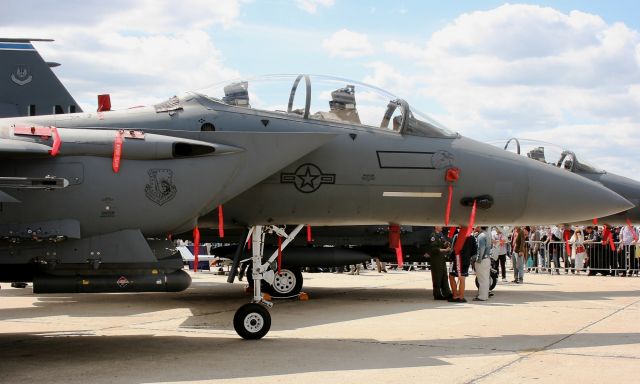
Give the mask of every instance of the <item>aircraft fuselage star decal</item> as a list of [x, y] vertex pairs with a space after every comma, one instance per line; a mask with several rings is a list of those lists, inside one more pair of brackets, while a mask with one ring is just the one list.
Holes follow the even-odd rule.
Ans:
[[335, 184], [335, 174], [323, 173], [319, 167], [311, 163], [306, 163], [299, 166], [294, 173], [281, 173], [280, 182], [284, 184], [293, 184], [297, 190], [303, 193], [311, 193], [317, 191], [322, 184]]

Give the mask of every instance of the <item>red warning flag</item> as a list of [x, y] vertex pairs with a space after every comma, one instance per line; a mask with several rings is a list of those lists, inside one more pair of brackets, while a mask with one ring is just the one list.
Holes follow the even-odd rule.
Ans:
[[613, 242], [613, 237], [610, 229], [608, 225], [605, 225], [603, 231], [602, 244], [607, 244], [608, 242], [612, 251], [615, 251], [615, 246]]
[[195, 273], [198, 271], [199, 256], [200, 236], [198, 226], [195, 226], [193, 232], [194, 250], [193, 255], [194, 253], [194, 265], [193, 269]]
[[445, 226], [448, 226], [449, 224], [451, 210], [452, 200], [453, 187], [452, 184], [449, 184], [448, 189], [448, 193], [446, 209], [445, 214]]
[[593, 218], [593, 225], [598, 225], [598, 218], [596, 217], [597, 218]]
[[400, 241], [400, 226], [398, 225], [390, 225], [388, 226], [389, 234], [389, 248], [395, 249], [398, 248], [398, 245]]
[[400, 225], [388, 225], [389, 235], [389, 248], [395, 249], [396, 253], [397, 263], [400, 268], [403, 264], [403, 255], [400, 238]]
[[454, 255], [459, 255], [463, 247], [467, 236], [466, 234], [469, 232], [467, 227], [462, 227], [458, 233], [458, 236], [454, 245]]
[[61, 139], [58, 132], [56, 127], [51, 127], [51, 133], [53, 137], [53, 142], [52, 149], [48, 152], [52, 155], [51, 156], [55, 157], [59, 152], [59, 151], [61, 144]]
[[569, 242], [569, 241], [571, 234], [569, 229], [565, 229], [563, 233], [563, 236], [565, 243], [566, 254], [569, 256], [571, 253], [571, 246]]
[[219, 224], [218, 222], [219, 236], [220, 238], [224, 238], [224, 224], [223, 207], [222, 205], [218, 205], [218, 216]]
[[469, 225], [467, 229], [467, 233], [466, 235], [467, 237], [471, 235], [473, 231], [473, 228], [475, 223], [476, 209], [477, 209], [476, 204], [476, 200], [474, 200], [470, 216]]
[[395, 248], [396, 254], [398, 268], [403, 266], [403, 254], [402, 247], [400, 239], [398, 239], [397, 247]]
[[113, 152], [112, 167], [114, 173], [118, 173], [120, 168], [121, 160], [123, 145], [123, 133], [120, 129], [116, 134], [114, 142]]
[[449, 225], [452, 201], [453, 188], [452, 183], [459, 179], [459, 169], [454, 167], [446, 169], [445, 176], [445, 182], [449, 183], [448, 188], [448, 193], [446, 209], [445, 214], [445, 226]]
[[311, 226], [309, 225], [306, 226], [307, 236], [307, 241], [308, 243], [312, 243], [313, 241], [311, 229]]

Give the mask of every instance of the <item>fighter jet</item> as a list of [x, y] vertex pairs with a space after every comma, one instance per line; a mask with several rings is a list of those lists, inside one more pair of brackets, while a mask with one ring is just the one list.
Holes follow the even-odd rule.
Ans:
[[[580, 160], [573, 151], [561, 148], [555, 144], [547, 143], [537, 140], [512, 138], [502, 143], [495, 142], [506, 150], [519, 154], [526, 154], [527, 157], [568, 171], [599, 183], [624, 197], [629, 201], [634, 204], [633, 208], [615, 214], [602, 217], [593, 217], [597, 223], [612, 225], [627, 225], [631, 223], [640, 223], [640, 182], [599, 168]], [[577, 224], [591, 224], [593, 221], [586, 221]], [[567, 221], [562, 222], [571, 223]]]
[[[0, 119], [0, 151], [5, 159], [0, 168], [6, 180], [0, 188], [3, 200], [0, 220], [6, 245], [0, 250], [1, 271], [37, 264], [54, 265], [54, 269], [38, 268], [35, 272], [47, 275], [49, 289], [73, 289], [109, 264], [108, 281], [127, 263], [140, 270], [174, 252], [163, 236], [194, 226], [198, 217], [222, 205], [226, 219], [252, 229], [241, 241], [252, 245], [254, 292], [252, 302], [237, 310], [233, 327], [243, 338], [261, 339], [270, 329], [269, 301], [263, 297], [260, 282], [275, 280], [278, 251], [263, 260], [264, 235], [271, 232], [283, 238], [279, 248], [284, 249], [306, 225], [428, 225], [446, 222], [457, 225], [502, 223], [539, 224], [609, 215], [630, 208], [630, 202], [595, 182], [458, 135], [417, 111], [404, 100], [379, 89], [343, 79], [299, 75], [237, 81], [207, 91], [191, 92], [152, 106], [119, 111]], [[126, 276], [113, 282], [126, 287], [136, 285]], [[289, 234], [280, 225], [297, 224]]]
[[32, 42], [51, 42], [51, 39], [6, 38], [0, 38], [0, 72], [2, 76], [0, 80], [0, 117], [30, 116], [82, 112], [82, 110], [51, 69], [61, 64], [51, 62], [45, 62], [34, 47]]

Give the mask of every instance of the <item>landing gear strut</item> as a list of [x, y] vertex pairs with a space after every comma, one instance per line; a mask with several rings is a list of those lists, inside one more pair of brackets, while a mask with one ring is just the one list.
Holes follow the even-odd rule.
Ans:
[[267, 231], [278, 235], [286, 239], [282, 244], [282, 250], [289, 244], [302, 229], [303, 225], [299, 225], [288, 235], [280, 228], [273, 226], [264, 227], [260, 225], [255, 227], [250, 232], [252, 240], [252, 267], [253, 289], [253, 295], [251, 303], [244, 305], [237, 310], [234, 317], [234, 328], [240, 337], [247, 339], [259, 339], [265, 336], [270, 329], [271, 323], [271, 317], [267, 308], [274, 306], [271, 302], [264, 299], [262, 292], [262, 279], [271, 285], [273, 285], [276, 277], [271, 265], [277, 257], [277, 251], [267, 260], [263, 262], [264, 241], [264, 237]]

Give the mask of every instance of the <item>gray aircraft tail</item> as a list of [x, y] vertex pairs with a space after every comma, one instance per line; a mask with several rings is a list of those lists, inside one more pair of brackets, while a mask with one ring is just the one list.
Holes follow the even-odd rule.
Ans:
[[45, 62], [31, 43], [33, 41], [54, 41], [49, 39], [7, 38], [0, 38], [0, 117], [28, 116], [66, 113], [83, 112], [78, 105], [51, 69], [60, 64]]

